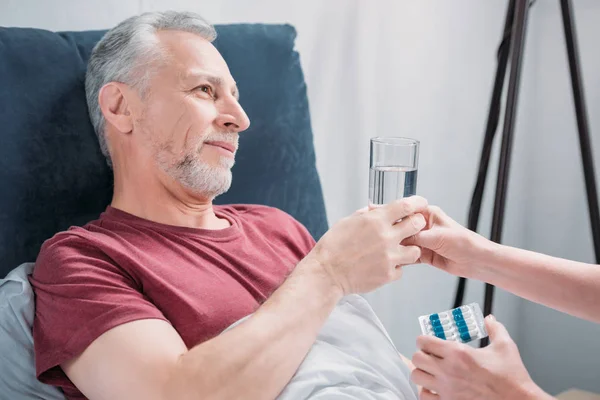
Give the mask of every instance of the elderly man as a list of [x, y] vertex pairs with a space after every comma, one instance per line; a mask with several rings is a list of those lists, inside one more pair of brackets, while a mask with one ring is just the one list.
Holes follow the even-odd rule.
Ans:
[[[420, 257], [420, 248], [398, 244], [423, 229], [426, 200], [416, 197], [342, 219], [316, 245], [304, 227], [285, 213], [269, 207], [244, 205], [212, 206], [213, 199], [229, 189], [239, 134], [251, 123], [238, 101], [239, 92], [224, 60], [212, 44], [214, 29], [194, 13], [148, 13], [130, 18], [108, 32], [92, 52], [86, 77], [86, 88], [90, 114], [103, 152], [114, 171], [114, 196], [110, 205], [97, 221], [59, 233], [43, 244], [31, 280], [37, 297], [34, 329], [38, 379], [62, 388], [69, 399], [266, 399], [278, 396], [293, 377], [332, 311], [344, 296], [369, 291], [400, 277], [402, 265], [411, 264]], [[247, 315], [244, 321], [226, 329]]]

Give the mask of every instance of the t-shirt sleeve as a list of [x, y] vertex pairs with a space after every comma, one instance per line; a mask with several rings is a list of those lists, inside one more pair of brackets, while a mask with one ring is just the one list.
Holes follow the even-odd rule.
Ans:
[[136, 320], [145, 319], [161, 319], [167, 321], [163, 314], [155, 307], [143, 293], [136, 280], [87, 239], [65, 231], [43, 244], [30, 280], [34, 289], [36, 309], [33, 330], [37, 376], [42, 382], [60, 386], [68, 379], [60, 367], [61, 364], [79, 355], [97, 338], [105, 332], [119, 325]]
[[312, 249], [316, 243], [313, 237], [304, 225], [289, 214], [279, 209], [275, 209], [278, 214], [282, 222], [280, 223], [291, 241], [301, 248], [304, 255], [308, 254]]
[[292, 225], [300, 242], [305, 250], [305, 254], [308, 254], [316, 244], [315, 240], [311, 234], [304, 225], [294, 218], [289, 216]]

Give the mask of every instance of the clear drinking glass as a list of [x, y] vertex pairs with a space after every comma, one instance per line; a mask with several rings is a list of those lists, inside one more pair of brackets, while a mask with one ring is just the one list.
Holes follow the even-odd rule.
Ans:
[[410, 138], [392, 137], [376, 137], [370, 139], [370, 162], [369, 185], [369, 201], [371, 205], [379, 205], [386, 204], [400, 198], [411, 196], [416, 194], [419, 149], [419, 141]]

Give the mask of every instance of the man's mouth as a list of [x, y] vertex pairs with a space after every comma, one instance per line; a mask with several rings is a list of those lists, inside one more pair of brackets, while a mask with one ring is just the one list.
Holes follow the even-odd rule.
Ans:
[[236, 150], [236, 146], [234, 144], [226, 142], [218, 141], [208, 141], [204, 144], [208, 145], [221, 148], [231, 153], [231, 154], [235, 154]]

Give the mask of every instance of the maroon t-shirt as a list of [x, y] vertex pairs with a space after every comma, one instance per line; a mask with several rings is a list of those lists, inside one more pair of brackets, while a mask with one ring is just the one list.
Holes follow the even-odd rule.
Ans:
[[68, 379], [59, 365], [82, 353], [101, 334], [121, 324], [141, 319], [156, 318], [170, 322], [189, 348], [216, 336], [235, 321], [255, 311], [283, 281], [296, 265], [314, 246], [314, 240], [304, 227], [290, 216], [274, 208], [250, 205], [214, 206], [215, 214], [230, 221], [231, 226], [219, 231], [172, 226], [149, 221], [110, 207], [96, 220], [83, 227], [75, 227], [56, 235], [42, 246], [31, 280], [36, 297], [36, 312], [33, 329], [37, 375], [42, 382], [62, 387], [67, 397], [74, 400], [85, 398]]

